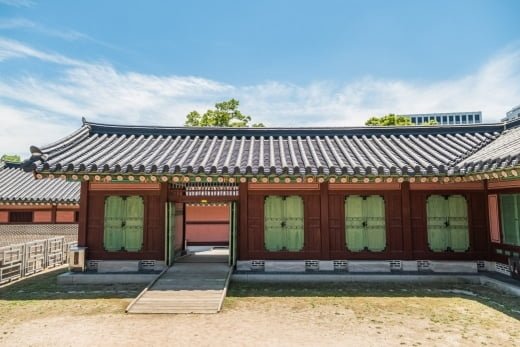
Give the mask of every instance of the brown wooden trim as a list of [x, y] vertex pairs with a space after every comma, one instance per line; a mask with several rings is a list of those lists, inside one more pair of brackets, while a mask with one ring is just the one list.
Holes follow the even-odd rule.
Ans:
[[248, 193], [249, 195], [260, 196], [267, 196], [271, 195], [284, 196], [293, 196], [295, 195], [303, 197], [306, 196], [316, 196], [320, 195], [320, 190], [306, 190], [302, 191], [280, 190], [255, 190], [253, 191], [249, 190]]
[[238, 229], [237, 236], [237, 242], [239, 246], [237, 249], [237, 259], [249, 259], [248, 244], [248, 183], [239, 183], [239, 203], [237, 207], [238, 208], [237, 212], [239, 213]]
[[78, 246], [82, 247], [86, 247], [87, 243], [87, 236], [88, 216], [89, 182], [82, 182], [80, 192], [80, 208], [78, 226]]
[[401, 190], [401, 184], [399, 183], [341, 183], [329, 183], [329, 190], [334, 191], [355, 191], [376, 190]]
[[222, 224], [230, 224], [230, 221], [226, 220], [199, 220], [195, 221], [186, 221], [185, 225], [203, 225]]
[[90, 191], [132, 191], [136, 190], [141, 191], [157, 191], [161, 190], [161, 183], [90, 183]]
[[52, 223], [56, 223], [57, 208], [58, 207], [54, 205], [53, 207], [52, 205], [51, 216], [51, 221]]
[[182, 196], [175, 194], [170, 190], [168, 194], [168, 201], [179, 203], [223, 203], [236, 201], [240, 200], [238, 196], [206, 196], [208, 197], [202, 196]]
[[413, 236], [411, 224], [411, 211], [410, 188], [410, 182], [403, 182], [402, 186], [401, 195], [401, 202], [402, 224], [403, 243], [404, 257], [406, 259], [412, 259], [413, 255]]
[[452, 190], [466, 190], [464, 191], [483, 190], [484, 188], [484, 182], [463, 182], [459, 183], [410, 183], [410, 191], [434, 191], [445, 190], [443, 191]]
[[188, 246], [228, 246], [230, 242], [226, 241], [222, 241], [204, 242], [191, 242], [189, 241], [187, 242]]
[[48, 204], [50, 205], [0, 205], [0, 210], [5, 211], [27, 210], [50, 210], [52, 209], [52, 205]]
[[260, 190], [265, 191], [275, 190], [277, 191], [282, 190], [289, 191], [320, 190], [320, 183], [249, 183], [249, 190], [254, 191]]
[[321, 224], [320, 227], [321, 249], [321, 259], [330, 259], [330, 241], [329, 218], [329, 210], [328, 206], [329, 200], [328, 195], [329, 185], [328, 181], [320, 185], [320, 220]]
[[488, 189], [499, 189], [516, 188], [520, 188], [520, 180], [513, 180], [509, 181], [496, 181], [488, 182]]
[[492, 243], [493, 251], [493, 253], [497, 254], [495, 250], [498, 249], [506, 250], [507, 251], [520, 252], [520, 246], [511, 245], [502, 243]]
[[57, 209], [60, 210], [79, 210], [79, 202], [76, 206], [76, 204], [68, 204], [70, 205], [62, 204], [57, 204]]

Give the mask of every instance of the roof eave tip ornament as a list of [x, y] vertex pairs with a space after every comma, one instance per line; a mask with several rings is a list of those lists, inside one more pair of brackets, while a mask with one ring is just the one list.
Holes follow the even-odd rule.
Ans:
[[33, 145], [30, 148], [31, 157], [23, 162], [21, 166], [24, 170], [24, 171], [28, 172], [32, 171], [37, 168], [36, 167], [35, 162], [39, 161], [43, 162], [47, 160], [48, 156], [48, 155], [43, 153], [41, 149]]
[[82, 120], [82, 125], [85, 125], [87, 122], [86, 118], [84, 116], [80, 119]]

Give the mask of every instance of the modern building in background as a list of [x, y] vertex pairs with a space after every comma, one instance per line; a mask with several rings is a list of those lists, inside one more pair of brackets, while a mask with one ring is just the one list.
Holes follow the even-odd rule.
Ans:
[[[419, 114], [408, 114], [403, 116], [410, 118], [412, 123], [416, 125], [420, 125], [428, 122], [431, 120], [436, 120], [438, 124], [445, 125], [468, 124], [473, 124], [482, 123], [482, 114], [479, 110], [478, 112], [463, 112], [441, 113]], [[520, 113], [520, 107], [519, 110]]]
[[503, 121], [507, 121], [512, 120], [518, 118], [520, 118], [520, 105], [519, 105], [515, 107], [508, 112], [506, 113], [506, 117], [501, 120]]

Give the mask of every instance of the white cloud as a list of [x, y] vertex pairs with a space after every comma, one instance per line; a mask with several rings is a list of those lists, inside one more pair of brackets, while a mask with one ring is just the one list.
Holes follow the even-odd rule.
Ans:
[[89, 36], [79, 32], [73, 30], [67, 29], [55, 29], [49, 28], [43, 25], [29, 20], [24, 18], [0, 18], [0, 29], [6, 29], [10, 30], [15, 29], [25, 29], [34, 31], [47, 36], [51, 36], [70, 41], [83, 40], [95, 41]]
[[0, 4], [17, 7], [31, 7], [35, 5], [34, 1], [28, 0], [0, 0]]
[[10, 126], [0, 134], [0, 154], [6, 152], [25, 155], [30, 144], [42, 145], [56, 140], [79, 126], [81, 115], [92, 121], [121, 124], [143, 124], [182, 125], [186, 114], [193, 109], [203, 111], [219, 101], [234, 97], [241, 101], [241, 109], [252, 116], [255, 122], [259, 121], [271, 126], [294, 126], [361, 125], [369, 116], [390, 113], [417, 113], [463, 111], [483, 111], [485, 121], [498, 121], [506, 111], [520, 102], [520, 47], [511, 47], [493, 57], [478, 70], [462, 78], [427, 83], [380, 79], [375, 77], [368, 77], [341, 85], [328, 82], [317, 82], [306, 85], [298, 85], [274, 81], [245, 86], [236, 86], [202, 78], [187, 76], [161, 76], [119, 71], [107, 63], [95, 63], [81, 61], [50, 52], [43, 52], [16, 41], [0, 39], [0, 60], [23, 58], [35, 59], [58, 65], [63, 71], [57, 78], [49, 79], [26, 75], [10, 78], [0, 77], [0, 116], [5, 127], [4, 118]]
[[2, 38], [0, 38], [0, 62], [10, 59], [21, 58], [34, 58], [46, 62], [58, 64], [63, 65], [83, 65], [84, 63], [74, 59], [69, 58], [59, 54], [51, 53], [44, 52], [33, 48], [16, 41]]

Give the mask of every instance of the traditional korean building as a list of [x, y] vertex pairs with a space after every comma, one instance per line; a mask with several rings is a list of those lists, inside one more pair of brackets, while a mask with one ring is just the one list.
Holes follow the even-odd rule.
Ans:
[[520, 183], [518, 165], [520, 150], [520, 121], [492, 124], [440, 126], [313, 128], [195, 128], [104, 125], [84, 121], [80, 129], [51, 145], [31, 148], [32, 157], [23, 165], [39, 179], [81, 182], [81, 202], [79, 222], [79, 245], [87, 248], [87, 260], [92, 270], [100, 261], [127, 260], [169, 265], [186, 245], [186, 210], [188, 206], [225, 205], [227, 218], [213, 215], [208, 222], [199, 212], [198, 224], [219, 220], [229, 231], [230, 263], [245, 271], [266, 269], [274, 264], [276, 269], [331, 270], [369, 270], [372, 263], [377, 270], [456, 270], [461, 267], [509, 272], [509, 262], [520, 253]]
[[70, 235], [69, 239], [75, 239], [77, 234], [77, 226], [79, 211], [80, 183], [61, 180], [51, 180], [47, 179], [35, 180], [32, 173], [24, 171], [19, 164], [0, 162], [0, 245], [5, 245], [14, 240], [22, 240], [24, 235], [63, 235]]

